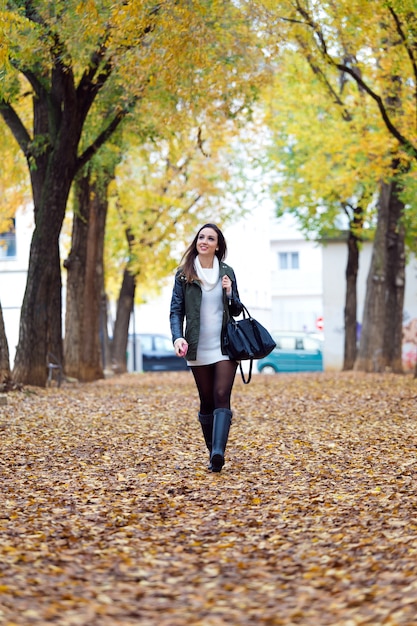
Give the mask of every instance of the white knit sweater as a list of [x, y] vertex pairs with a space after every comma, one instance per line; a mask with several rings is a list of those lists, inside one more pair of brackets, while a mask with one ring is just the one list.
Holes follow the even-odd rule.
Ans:
[[186, 361], [191, 366], [196, 366], [212, 364], [224, 360], [229, 360], [229, 356], [221, 354], [221, 333], [223, 313], [223, 293], [220, 278], [215, 287], [208, 291], [202, 289], [202, 297], [200, 313], [200, 331], [197, 352], [197, 357], [195, 361]]

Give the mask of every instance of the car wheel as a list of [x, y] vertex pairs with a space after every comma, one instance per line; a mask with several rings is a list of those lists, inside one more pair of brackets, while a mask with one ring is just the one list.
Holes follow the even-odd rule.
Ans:
[[262, 368], [261, 373], [269, 375], [277, 373], [276, 372], [276, 370], [271, 366], [267, 365]]

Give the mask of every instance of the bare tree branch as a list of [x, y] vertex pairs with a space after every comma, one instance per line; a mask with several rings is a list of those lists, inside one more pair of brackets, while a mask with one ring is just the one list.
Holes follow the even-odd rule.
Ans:
[[28, 156], [28, 148], [31, 141], [31, 138], [27, 130], [12, 105], [2, 99], [0, 101], [0, 113], [16, 140], [21, 150], [22, 150], [26, 157]]
[[86, 164], [98, 151], [113, 134], [130, 111], [130, 109], [120, 109], [115, 115], [111, 121], [107, 126], [97, 137], [83, 153], [78, 157], [75, 170], [76, 172]]

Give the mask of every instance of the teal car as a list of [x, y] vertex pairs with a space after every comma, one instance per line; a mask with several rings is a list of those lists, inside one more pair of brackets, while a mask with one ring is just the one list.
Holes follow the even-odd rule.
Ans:
[[281, 372], [306, 372], [323, 371], [323, 361], [322, 340], [308, 334], [287, 332], [288, 333], [272, 333], [277, 347], [266, 357], [257, 361], [257, 368], [259, 372], [266, 374], [271, 374]]

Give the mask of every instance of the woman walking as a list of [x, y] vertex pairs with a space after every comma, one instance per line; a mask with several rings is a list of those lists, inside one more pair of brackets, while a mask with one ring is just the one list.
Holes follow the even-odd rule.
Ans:
[[[207, 447], [210, 453], [210, 469], [214, 472], [220, 472], [224, 464], [224, 456], [232, 418], [232, 412], [230, 406], [231, 394], [236, 372], [237, 362], [229, 359], [223, 347], [223, 336], [226, 324], [230, 316], [238, 316], [242, 311], [235, 276], [232, 268], [223, 262], [227, 252], [226, 241], [220, 229], [215, 224], [205, 224], [199, 230], [184, 255], [180, 266], [176, 274], [171, 303], [170, 320], [173, 343], [177, 356], [186, 357], [194, 377], [199, 395], [200, 402], [199, 419]], [[185, 333], [183, 328], [185, 318]]]

